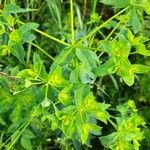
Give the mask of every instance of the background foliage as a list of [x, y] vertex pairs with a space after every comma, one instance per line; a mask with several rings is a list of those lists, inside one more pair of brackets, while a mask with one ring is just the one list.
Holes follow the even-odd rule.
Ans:
[[0, 149], [23, 150], [63, 149], [65, 150], [78, 149], [101, 149], [124, 150], [141, 149], [145, 150], [150, 148], [150, 132], [149, 125], [150, 117], [150, 112], [149, 108], [150, 104], [150, 66], [150, 45], [149, 41], [150, 35], [150, 4], [149, 0], [109, 0], [94, 0], [90, 1], [86, 0], [28, 0], [24, 1], [14, 0], [1, 0], [0, 3], [0, 100]]

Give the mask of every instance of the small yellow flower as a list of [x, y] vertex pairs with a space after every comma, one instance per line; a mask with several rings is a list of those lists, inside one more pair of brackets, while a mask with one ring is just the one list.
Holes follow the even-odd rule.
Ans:
[[12, 42], [20, 42], [21, 40], [21, 32], [20, 34], [19, 30], [16, 30], [12, 32], [11, 33], [9, 37]]
[[62, 117], [62, 124], [66, 126], [70, 124], [70, 121], [69, 116], [66, 115]]
[[49, 84], [53, 86], [58, 86], [62, 84], [62, 77], [56, 74], [52, 75], [52, 76], [49, 81]]
[[58, 97], [59, 101], [60, 101], [65, 105], [69, 104], [71, 102], [71, 98], [69, 93], [67, 91], [63, 90], [59, 93]]

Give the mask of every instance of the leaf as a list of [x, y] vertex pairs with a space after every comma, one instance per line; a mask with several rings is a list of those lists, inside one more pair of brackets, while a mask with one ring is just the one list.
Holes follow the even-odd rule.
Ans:
[[5, 32], [5, 26], [2, 24], [0, 24], [0, 35], [4, 34]]
[[12, 143], [16, 143], [17, 142], [19, 137], [20, 131], [18, 130], [19, 131], [14, 131], [16, 132], [12, 135], [11, 142]]
[[29, 129], [25, 129], [23, 132], [23, 137], [26, 138], [31, 139], [35, 138], [35, 136], [31, 130]]
[[150, 1], [148, 0], [142, 0], [141, 4], [147, 14], [150, 15]]
[[25, 88], [27, 88], [31, 86], [32, 84], [32, 82], [30, 80], [26, 79], [25, 80]]
[[85, 144], [88, 138], [89, 133], [92, 132], [101, 132], [101, 127], [97, 126], [96, 124], [86, 123], [82, 125], [82, 129], [80, 133], [81, 135], [82, 144]]
[[19, 13], [23, 13], [31, 11], [35, 11], [37, 9], [31, 9], [29, 8], [25, 9], [21, 8], [18, 6], [14, 4], [8, 4], [4, 7], [3, 12], [6, 16], [7, 15], [12, 13], [13, 14]]
[[41, 103], [42, 106], [45, 107], [49, 107], [51, 103], [50, 102], [46, 97]]
[[131, 70], [130, 67], [131, 69], [131, 64], [129, 60], [127, 59], [120, 58], [117, 63], [115, 68], [117, 75], [121, 76], [122, 77], [126, 77], [130, 75], [131, 73], [132, 75], [132, 71], [129, 70]]
[[59, 126], [59, 121], [55, 114], [51, 114], [51, 116], [50, 114], [48, 118], [45, 118], [51, 121], [51, 129], [54, 130], [58, 128]]
[[106, 111], [102, 111], [100, 110], [96, 112], [95, 115], [97, 119], [105, 123], [106, 125], [107, 123], [107, 121], [110, 117], [109, 113]]
[[43, 79], [47, 80], [48, 76], [46, 72], [46, 69], [40, 57], [37, 53], [34, 53], [33, 57], [34, 69], [34, 70], [37, 74], [37, 75]]
[[70, 52], [69, 56], [68, 54], [68, 50], [69, 51], [72, 51], [71, 47], [70, 50], [67, 46], [66, 48], [63, 48], [59, 54], [55, 59], [54, 63], [51, 65], [49, 74], [52, 74], [57, 68], [59, 66], [63, 67], [64, 66], [70, 63], [74, 57], [76, 55], [72, 52]]
[[103, 145], [107, 147], [109, 147], [117, 142], [118, 139], [117, 135], [118, 134], [114, 132], [114, 133], [111, 134], [106, 136], [103, 136], [99, 138], [102, 144]]
[[26, 23], [19, 27], [19, 30], [23, 31], [21, 32], [24, 33], [31, 30], [37, 29], [39, 26], [39, 24], [32, 22], [28, 22], [30, 23]]
[[130, 16], [129, 25], [131, 25], [135, 34], [138, 32], [139, 32], [139, 31], [141, 28], [142, 27], [141, 22], [138, 15], [137, 10], [133, 8], [131, 11]]
[[68, 82], [62, 77], [62, 71], [60, 66], [58, 66], [54, 71], [49, 73], [48, 84], [50, 84], [52, 86], [60, 87], [64, 87], [69, 86]]
[[15, 45], [22, 42], [22, 32], [18, 29], [13, 31], [12, 31], [9, 36], [9, 40], [8, 45], [11, 46]]
[[23, 38], [22, 42], [24, 43], [27, 42], [31, 42], [36, 39], [36, 36], [30, 32], [28, 32], [30, 31], [26, 32], [23, 34]]
[[75, 128], [74, 123], [76, 116], [72, 114], [76, 111], [76, 108], [77, 110], [76, 106], [72, 105], [68, 105], [70, 106], [64, 108], [64, 109], [60, 111], [56, 111], [56, 115], [61, 122], [61, 125], [63, 133], [68, 137], [66, 138], [71, 138], [72, 134], [75, 132]]
[[19, 127], [21, 123], [22, 122], [16, 122], [12, 124], [9, 126], [9, 127], [7, 132], [10, 133], [14, 133]]
[[[109, 69], [114, 67], [115, 66], [115, 65], [112, 59], [110, 57], [110, 59], [105, 62], [105, 63], [100, 65], [96, 68], [93, 69], [94, 74], [97, 76], [104, 76], [109, 74], [113, 74], [109, 72]], [[112, 69], [114, 70], [116, 68]]]
[[[110, 117], [109, 113], [105, 110], [110, 107], [110, 104], [100, 103], [96, 103], [95, 106], [91, 112], [92, 112], [97, 119], [105, 123], [106, 125], [107, 123], [107, 121]], [[90, 109], [89, 110], [90, 112]]]
[[134, 75], [135, 74], [123, 77], [122, 78], [128, 86], [132, 86], [134, 83]]
[[100, 61], [99, 60], [95, 53], [94, 53], [91, 51], [90, 51], [83, 49], [76, 49], [76, 55], [81, 62], [85, 65], [87, 69], [91, 70], [91, 69], [96, 67], [97, 66], [96, 63]]
[[[0, 86], [1, 84], [4, 88], [9, 89], [9, 84], [7, 78], [3, 76], [2, 77], [0, 73]], [[2, 91], [2, 90], [1, 89], [1, 91]]]
[[5, 126], [6, 126], [6, 123], [0, 114], [0, 125]]
[[23, 136], [21, 138], [21, 144], [25, 150], [33, 150], [31, 142], [31, 140]]
[[118, 0], [120, 1], [116, 0], [101, 0], [99, 1], [107, 5], [111, 5], [116, 8], [122, 8], [126, 7], [130, 5], [130, 0]]
[[71, 96], [69, 90], [70, 92], [70, 86], [69, 88], [67, 87], [65, 88], [61, 91], [60, 92], [58, 96], [59, 101], [63, 103], [63, 104], [67, 106], [67, 105], [71, 104]]
[[31, 42], [36, 39], [36, 37], [32, 32], [31, 34], [31, 30], [33, 30], [37, 28], [38, 28], [39, 25], [36, 23], [31, 22], [29, 23], [23, 24], [23, 25], [19, 27], [19, 29], [22, 33], [22, 38], [23, 42], [22, 40], [23, 43], [27, 42]]
[[90, 86], [86, 84], [79, 84], [75, 89], [74, 91], [75, 95], [75, 104], [79, 106], [83, 104], [85, 101], [86, 96], [87, 98], [88, 93], [90, 93]]
[[24, 58], [25, 56], [25, 54], [23, 46], [19, 43], [14, 45], [13, 45], [11, 49], [11, 53], [16, 57], [17, 57], [19, 61], [23, 64], [25, 64]]
[[32, 79], [36, 77], [37, 77], [37, 75], [33, 69], [25, 69], [21, 71], [17, 74], [17, 77], [25, 79], [29, 78], [27, 79]]
[[150, 56], [150, 50], [146, 50], [146, 49], [144, 44], [138, 44], [136, 47], [136, 53], [146, 56]]
[[123, 34], [118, 34], [119, 42], [119, 47], [118, 45], [119, 49], [118, 53], [120, 53], [120, 57], [122, 58], [125, 57], [123, 58], [128, 58], [130, 51], [131, 47], [130, 43], [125, 37]]
[[82, 83], [87, 84], [85, 83], [90, 83], [90, 84], [94, 83], [95, 78], [96, 79], [95, 75], [90, 71], [92, 70], [86, 67], [88, 66], [85, 66], [85, 63], [81, 63], [79, 67], [78, 68], [79, 76]]
[[143, 65], [139, 64], [134, 64], [133, 66], [132, 64], [132, 68], [133, 72], [139, 74], [146, 73], [150, 71], [150, 67], [148, 66]]
[[90, 83], [92, 84], [96, 78], [95, 77], [93, 73], [92, 72], [92, 68], [98, 67], [97, 66], [97, 65], [99, 62], [99, 60], [95, 53], [86, 49], [76, 49], [76, 55], [81, 62], [81, 65], [79, 67], [79, 75], [82, 83], [87, 84], [85, 83]]
[[1, 45], [0, 48], [0, 54], [1, 56], [10, 55], [10, 53], [11, 47], [7, 45]]

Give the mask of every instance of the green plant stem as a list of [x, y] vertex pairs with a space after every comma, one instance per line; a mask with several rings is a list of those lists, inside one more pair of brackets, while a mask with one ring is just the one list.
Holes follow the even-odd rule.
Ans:
[[12, 138], [14, 134], [18, 131], [24, 126], [25, 126], [26, 123], [25, 123], [19, 127], [7, 140], [1, 145], [0, 144], [0, 149]]
[[75, 43], [74, 39], [75, 40], [74, 26], [74, 18], [73, 5], [73, 0], [70, 0], [70, 10], [71, 24], [71, 31], [72, 41], [71, 42], [73, 47]]
[[126, 8], [122, 10], [110, 18], [99, 26], [94, 28], [91, 32], [84, 37], [79, 41], [78, 42], [76, 45], [79, 45], [83, 43], [81, 42], [83, 42], [88, 38], [97, 32], [102, 28], [105, 26], [112, 20], [127, 10], [129, 7], [126, 7]]
[[44, 32], [37, 29], [34, 30], [38, 33], [39, 33], [44, 36], [52, 40], [57, 42], [58, 43], [66, 46], [70, 46], [70, 44], [62, 41]]
[[[58, 43], [66, 46], [70, 46], [70, 44], [60, 40], [42, 31], [38, 29], [35, 29], [33, 30], [40, 34], [52, 40], [57, 42]], [[18, 19], [18, 23], [22, 24], [26, 24], [25, 23], [19, 20]]]
[[24, 131], [30, 123], [32, 119], [33, 118], [30, 118], [26, 125], [24, 127], [15, 139], [7, 149], [8, 150], [10, 150], [15, 143], [18, 139], [20, 136]]
[[[118, 23], [108, 35], [104, 40], [105, 41], [107, 41], [118, 27], [119, 27], [122, 21], [123, 20], [119, 21]], [[104, 52], [101, 52], [98, 57], [99, 59], [103, 54]], [[102, 46], [102, 42], [99, 47], [96, 49], [98, 49]]]
[[15, 143], [20, 136], [26, 128], [30, 123], [33, 118], [33, 116], [36, 112], [40, 105], [41, 104], [39, 104], [31, 115], [31, 117], [30, 115], [26, 124], [26, 122], [17, 129], [5, 142], [4, 144], [0, 146], [1, 149], [11, 138], [12, 138], [14, 134], [22, 128], [23, 128], [16, 138], [15, 139], [8, 148], [7, 150], [10, 150], [11, 148]]
[[113, 126], [117, 131], [118, 129], [118, 128], [116, 124], [112, 121], [110, 120], [112, 119], [108, 119], [108, 120]]
[[29, 44], [27, 50], [27, 58], [26, 63], [28, 64], [30, 59], [31, 51], [31, 46], [32, 48], [31, 44]]
[[72, 48], [69, 48], [67, 52], [63, 55], [62, 59], [59, 61], [58, 65], [59, 65], [64, 62], [67, 57], [74, 49], [74, 47], [70, 47]]
[[78, 61], [77, 56], [74, 61], [75, 61], [75, 79], [78, 84], [78, 79], [79, 81], [78, 76], [79, 72], [78, 71]]
[[52, 60], [54, 61], [56, 59], [54, 58], [43, 49], [37, 45], [33, 43], [29, 42], [28, 43], [32, 45], [38, 49]]
[[120, 25], [122, 21], [122, 20], [117, 23], [117, 24], [108, 35], [105, 40], [105, 41], [109, 39], [114, 32]]
[[46, 86], [45, 95], [46, 100], [48, 97], [48, 91], [49, 85], [48, 84], [44, 85]]
[[81, 46], [77, 46], [77, 48], [82, 49], [86, 49], [90, 50], [97, 51], [97, 48], [91, 47]]

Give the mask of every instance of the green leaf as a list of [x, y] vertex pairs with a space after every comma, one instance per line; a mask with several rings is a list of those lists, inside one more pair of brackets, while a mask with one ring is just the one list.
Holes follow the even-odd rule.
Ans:
[[80, 63], [80, 64], [78, 68], [79, 75], [80, 79], [83, 84], [89, 83], [92, 84], [96, 78], [95, 75], [90, 71], [92, 70], [86, 67], [88, 66], [84, 64], [86, 63]]
[[47, 119], [49, 119], [51, 122], [51, 129], [54, 130], [58, 128], [59, 126], [59, 121], [55, 114], [51, 114]]
[[30, 80], [26, 79], [25, 80], [25, 88], [27, 88], [31, 86], [32, 84], [32, 82]]
[[20, 30], [24, 33], [31, 30], [37, 29], [39, 26], [39, 24], [32, 22], [28, 22], [30, 23], [26, 23], [19, 27], [19, 31]]
[[111, 134], [106, 136], [103, 136], [99, 138], [102, 144], [103, 145], [107, 147], [109, 147], [117, 142], [118, 138], [117, 137], [117, 132], [116, 134], [115, 132]]
[[61, 121], [61, 125], [63, 133], [65, 134], [67, 138], [71, 138], [72, 137], [74, 132], [75, 132], [74, 122], [75, 120], [75, 116], [71, 115], [73, 116], [69, 115], [64, 115], [63, 117], [62, 115]]
[[121, 58], [124, 58], [122, 57], [127, 58], [128, 58], [130, 51], [131, 47], [130, 43], [125, 37], [123, 34], [118, 34], [119, 42], [118, 48], [119, 47], [118, 53], [119, 53]]
[[22, 32], [18, 29], [13, 31], [12, 31], [9, 36], [10, 40], [9, 38], [9, 46], [12, 46], [22, 42]]
[[79, 106], [83, 104], [85, 101], [86, 96], [87, 98], [88, 93], [90, 93], [90, 86], [86, 84], [79, 84], [74, 91], [75, 95], [75, 104]]
[[132, 75], [130, 75], [123, 77], [122, 78], [128, 86], [132, 86], [134, 83], [134, 74]]
[[[9, 126], [9, 127], [7, 132], [10, 133], [14, 133], [19, 127], [21, 123], [22, 122], [16, 122], [12, 124]], [[18, 132], [17, 130], [18, 134], [20, 131]], [[16, 134], [17, 136], [17, 133]]]
[[23, 137], [26, 138], [31, 139], [35, 138], [35, 136], [31, 130], [29, 129], [25, 129], [23, 132]]
[[72, 114], [75, 112], [76, 108], [76, 106], [72, 105], [67, 106], [69, 107], [65, 107], [62, 111], [58, 111], [57, 110], [56, 115], [61, 122], [61, 125], [63, 133], [69, 138], [71, 138], [72, 134], [76, 131], [74, 131], [75, 129], [74, 122], [76, 118], [76, 116]]
[[69, 85], [67, 81], [62, 77], [62, 71], [60, 66], [59, 66], [52, 72], [50, 72], [48, 80], [48, 83], [52, 86], [61, 87], [65, 87]]
[[11, 53], [16, 57], [17, 57], [20, 62], [24, 64], [25, 64], [24, 58], [25, 56], [24, 48], [23, 47], [20, 43], [13, 45], [11, 49]]
[[86, 67], [86, 69], [87, 67], [90, 71], [91, 69], [96, 67], [98, 62], [99, 62], [99, 60], [95, 53], [91, 51], [83, 49], [76, 49], [76, 55], [81, 62], [83, 62], [83, 63]]
[[110, 117], [109, 113], [107, 111], [99, 110], [100, 111], [96, 111], [95, 114], [96, 118], [101, 121], [105, 123], [106, 125], [107, 123], [107, 121]]
[[129, 25], [131, 25], [135, 34], [138, 32], [139, 32], [139, 31], [141, 28], [142, 27], [141, 22], [140, 20], [136, 9], [132, 9], [130, 14], [132, 14], [130, 16]]
[[25, 79], [29, 78], [27, 79], [32, 79], [37, 77], [37, 75], [33, 69], [25, 69], [21, 71], [17, 74], [17, 77]]
[[150, 50], [146, 50], [146, 48], [144, 44], [138, 44], [136, 47], [136, 53], [146, 56], [150, 56]]
[[19, 13], [23, 13], [31, 11], [35, 11], [37, 9], [31, 9], [29, 8], [25, 9], [21, 8], [18, 6], [14, 4], [9, 4], [5, 6], [3, 10], [3, 12], [5, 15], [12, 14], [10, 13], [14, 14]]
[[0, 114], [0, 125], [5, 126], [6, 126], [6, 123]]
[[23, 136], [21, 138], [21, 144], [25, 150], [33, 150], [32, 146], [31, 141], [30, 139]]
[[1, 56], [10, 55], [11, 47], [7, 45], [1, 45], [0, 48], [0, 54]]
[[90, 108], [88, 111], [94, 114], [95, 118], [96, 118], [101, 121], [105, 123], [106, 125], [107, 123], [107, 121], [110, 117], [109, 113], [105, 110], [110, 107], [110, 104], [100, 103], [96, 102], [95, 105], [95, 107], [94, 105], [92, 111]]
[[142, 3], [141, 4], [147, 14], [150, 15], [150, 1], [148, 0], [142, 0]]
[[118, 0], [120, 1], [116, 0], [101, 0], [99, 1], [107, 5], [111, 5], [116, 8], [122, 8], [126, 7], [130, 5], [130, 0]]
[[33, 30], [37, 28], [38, 28], [39, 25], [36, 23], [35, 23], [29, 22], [31, 23], [27, 23], [23, 25], [20, 27], [19, 28], [19, 29], [22, 33], [22, 38], [23, 42], [22, 40], [23, 43], [27, 42], [31, 42], [36, 39], [36, 37], [32, 32], [31, 34], [31, 30]]
[[50, 102], [46, 97], [41, 103], [42, 106], [45, 107], [49, 107], [51, 103]]
[[82, 125], [82, 129], [80, 135], [81, 133], [81, 135], [82, 144], [85, 144], [88, 138], [89, 133], [92, 132], [101, 132], [101, 127], [97, 126], [96, 124], [86, 123]]
[[5, 26], [2, 24], [0, 24], [0, 35], [4, 34], [5, 32]]
[[37, 75], [43, 79], [47, 80], [48, 76], [46, 72], [46, 69], [40, 57], [37, 53], [34, 53], [33, 58], [34, 67], [34, 71], [35, 71]]
[[85, 83], [90, 83], [92, 84], [94, 82], [95, 78], [94, 74], [92, 72], [92, 68], [98, 67], [97, 66], [97, 65], [99, 62], [99, 60], [95, 53], [89, 50], [85, 49], [76, 49], [76, 55], [81, 62], [79, 68], [78, 66], [79, 70], [79, 76], [80, 78], [82, 83], [87, 84]]
[[[102, 64], [96, 68], [93, 69], [94, 74], [97, 76], [104, 76], [109, 74], [113, 74], [109, 72], [109, 69], [114, 67], [115, 66], [115, 65], [112, 59], [111, 58], [108, 60], [103, 64]], [[112, 69], [114, 70], [116, 68]]]
[[71, 51], [73, 50], [71, 48], [70, 50], [67, 46], [66, 48], [62, 49], [58, 56], [56, 57], [54, 63], [51, 65], [49, 74], [52, 74], [57, 68], [59, 66], [63, 67], [64, 66], [70, 63], [74, 57], [76, 55], [72, 52], [70, 52], [69, 56], [68, 54], [68, 50]]
[[11, 139], [11, 143], [16, 143], [18, 140], [18, 136], [19, 138], [20, 131], [15, 131], [15, 132], [12, 137]]
[[116, 65], [115, 70], [117, 74], [118, 75], [122, 77], [125, 77], [130, 75], [131, 74], [132, 76], [132, 72], [130, 71], [131, 65], [130, 61], [127, 59], [120, 58]]
[[67, 87], [65, 88], [61, 91], [60, 92], [58, 96], [59, 101], [63, 103], [63, 104], [67, 106], [67, 105], [71, 104], [71, 96], [69, 90], [70, 92], [71, 87]]
[[132, 68], [133, 72], [139, 74], [146, 73], [150, 71], [150, 67], [148, 66], [143, 65], [139, 64], [134, 64], [133, 66], [132, 64]]

